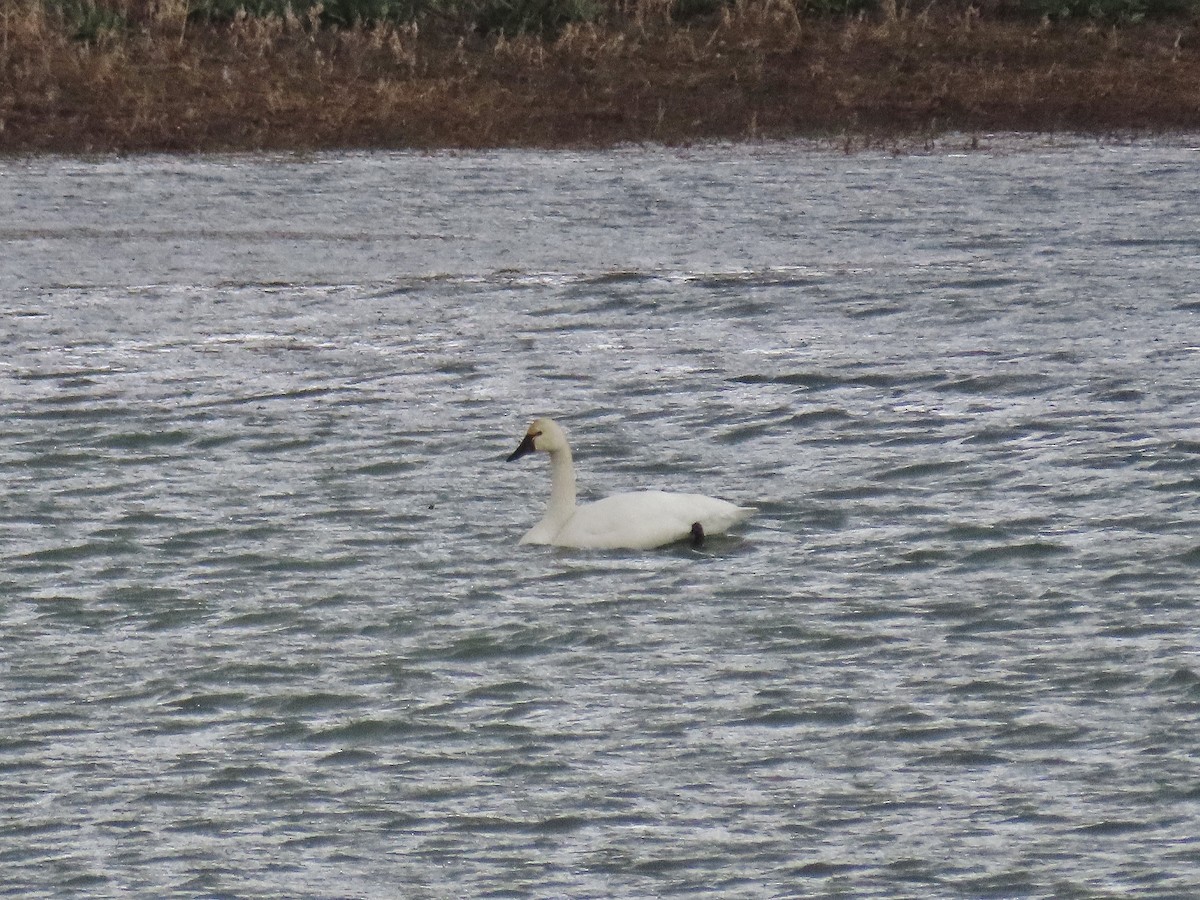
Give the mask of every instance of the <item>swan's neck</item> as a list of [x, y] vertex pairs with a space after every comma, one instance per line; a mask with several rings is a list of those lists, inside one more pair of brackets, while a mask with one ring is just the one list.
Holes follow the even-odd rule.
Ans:
[[552, 486], [550, 499], [543, 521], [546, 525], [560, 527], [566, 523], [576, 511], [576, 482], [571, 449], [565, 448], [550, 452]]

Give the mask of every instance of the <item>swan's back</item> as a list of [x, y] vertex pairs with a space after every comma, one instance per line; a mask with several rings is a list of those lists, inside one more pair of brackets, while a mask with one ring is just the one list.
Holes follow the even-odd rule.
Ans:
[[650, 549], [692, 537], [694, 524], [699, 523], [705, 535], [719, 534], [751, 515], [755, 511], [720, 499], [697, 494], [683, 494], [658, 491], [642, 491], [618, 494], [578, 507], [571, 518], [550, 542], [559, 546], [602, 549]]

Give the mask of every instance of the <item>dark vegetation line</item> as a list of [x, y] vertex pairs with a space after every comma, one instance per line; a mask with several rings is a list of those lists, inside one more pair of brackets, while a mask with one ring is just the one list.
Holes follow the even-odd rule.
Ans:
[[[647, 16], [647, 6], [655, 6], [674, 23], [683, 24], [713, 16], [739, 5], [742, 0], [662, 0], [649, 4], [635, 0], [35, 0], [78, 40], [94, 40], [103, 33], [140, 27], [164, 17], [183, 17], [194, 23], [212, 24], [229, 23], [244, 17], [296, 18], [313, 27], [371, 27], [382, 23], [481, 34], [557, 36], [566, 25], [587, 23], [614, 26]], [[1200, 15], [1200, 0], [928, 0], [913, 5], [909, 0], [781, 0], [776, 4], [802, 19], [841, 18], [865, 15], [892, 17], [953, 13], [961, 15], [969, 13], [991, 20], [1044, 21], [1058, 22], [1073, 20], [1104, 24], [1132, 24], [1153, 21], [1197, 19]]]
[[853, 146], [886, 141], [931, 141], [946, 133], [1002, 131], [1153, 132], [1200, 131], [1200, 0], [807, 0], [288, 0], [0, 0], [0, 152], [108, 152], [407, 147], [604, 146], [620, 142], [819, 137]]

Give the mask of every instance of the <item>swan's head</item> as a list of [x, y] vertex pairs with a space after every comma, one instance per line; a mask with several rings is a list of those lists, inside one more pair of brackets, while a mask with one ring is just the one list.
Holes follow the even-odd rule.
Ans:
[[507, 461], [511, 462], [531, 452], [536, 451], [554, 452], [568, 448], [566, 436], [562, 429], [552, 420], [548, 418], [538, 418], [531, 423], [523, 439], [515, 451], [507, 457]]

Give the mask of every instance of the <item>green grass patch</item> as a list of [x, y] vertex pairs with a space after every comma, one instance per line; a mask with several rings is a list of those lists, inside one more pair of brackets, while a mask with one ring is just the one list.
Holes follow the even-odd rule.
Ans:
[[90, 0], [46, 0], [46, 10], [53, 17], [57, 17], [75, 40], [86, 42], [95, 42], [108, 33], [116, 33], [125, 30], [128, 24], [125, 16], [117, 10]]

